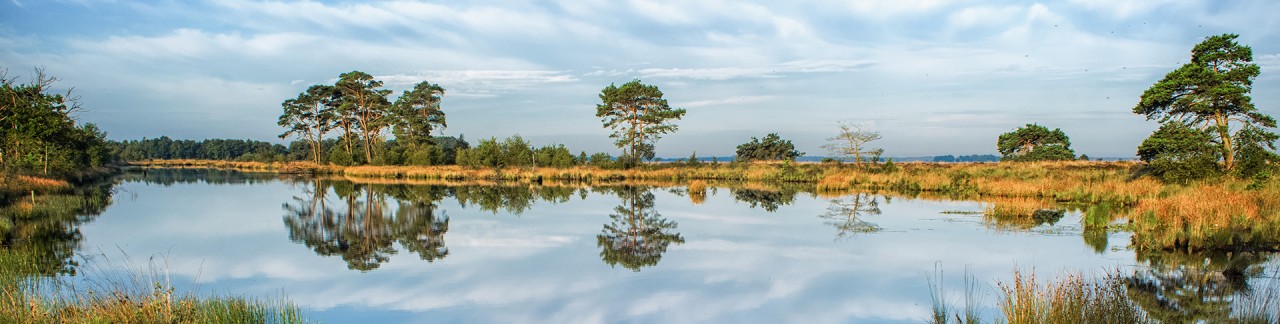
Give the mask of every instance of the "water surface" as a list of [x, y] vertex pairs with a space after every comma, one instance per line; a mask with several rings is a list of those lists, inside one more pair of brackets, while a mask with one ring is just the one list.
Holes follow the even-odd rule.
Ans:
[[[805, 187], [728, 184], [693, 193], [686, 187], [533, 185], [459, 186], [416, 184], [370, 184], [208, 170], [152, 170], [125, 175], [115, 187], [114, 202], [99, 215], [79, 226], [81, 254], [142, 264], [160, 262], [181, 290], [272, 298], [283, 294], [310, 312], [310, 317], [328, 322], [861, 322], [923, 322], [931, 315], [930, 281], [942, 280], [944, 297], [954, 304], [962, 303], [965, 271], [980, 285], [976, 291], [983, 316], [994, 316], [998, 281], [1008, 281], [1015, 268], [1047, 277], [1076, 272], [1092, 275], [1113, 272], [1129, 277], [1138, 295], [1151, 297], [1150, 308], [1192, 319], [1232, 307], [1211, 302], [1231, 299], [1273, 274], [1269, 254], [1137, 254], [1128, 248], [1128, 233], [1083, 231], [1078, 211], [1035, 224], [1005, 224], [982, 217], [983, 202], [894, 197], [862, 193], [828, 197], [805, 192]], [[1207, 285], [1211, 288], [1189, 298], [1178, 291]], [[1187, 267], [1210, 271], [1199, 281]], [[1183, 298], [1174, 307], [1158, 302]]]

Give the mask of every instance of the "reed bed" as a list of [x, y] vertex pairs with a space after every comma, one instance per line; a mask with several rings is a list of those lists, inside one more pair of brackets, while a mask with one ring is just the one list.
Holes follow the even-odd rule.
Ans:
[[1213, 184], [1201, 184], [1180, 188], [1175, 188], [1163, 195], [1142, 200], [1127, 213], [1135, 229], [1134, 244], [1140, 248], [1200, 250], [1226, 249], [1245, 250], [1280, 250], [1280, 190], [1273, 181], [1269, 186], [1252, 189], [1239, 189], [1244, 183], [1227, 181]]
[[1011, 283], [998, 282], [1001, 294], [1000, 309], [1005, 321], [1011, 324], [1038, 323], [1153, 323], [1138, 306], [1127, 298], [1125, 279], [1117, 274], [1110, 274], [1101, 278], [1087, 278], [1078, 274], [1068, 274], [1063, 278], [1043, 285], [1037, 281], [1035, 273], [1025, 275], [1015, 270]]
[[88, 266], [89, 271], [81, 271], [85, 278], [74, 282], [69, 279], [43, 277], [31, 274], [39, 272], [37, 254], [30, 251], [0, 248], [0, 322], [15, 323], [304, 323], [299, 309], [288, 301], [264, 301], [232, 296], [200, 296], [176, 293], [170, 283], [167, 274], [154, 264], [147, 270], [136, 270], [122, 275]]
[[68, 181], [56, 179], [22, 175], [0, 174], [0, 200], [4, 200], [10, 197], [14, 197], [26, 194], [33, 195], [37, 193], [44, 193], [59, 192], [69, 190], [73, 187]]

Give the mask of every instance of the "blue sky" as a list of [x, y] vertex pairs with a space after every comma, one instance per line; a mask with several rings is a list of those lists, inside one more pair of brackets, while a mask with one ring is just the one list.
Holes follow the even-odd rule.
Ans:
[[208, 1], [0, 1], [0, 66], [25, 79], [37, 65], [61, 80], [60, 87], [73, 87], [85, 108], [78, 119], [99, 124], [113, 140], [165, 136], [177, 138], [245, 138], [277, 141], [280, 104], [312, 84], [332, 82], [341, 73], [359, 69], [381, 78], [397, 93], [424, 79], [446, 87], [447, 135], [465, 134], [469, 140], [520, 134], [538, 144], [562, 143], [576, 150], [618, 152], [593, 112], [601, 87], [638, 78], [661, 88], [672, 105], [689, 110], [677, 133], [665, 136], [656, 145], [659, 156], [731, 155], [736, 145], [771, 132], [779, 133], [809, 155], [825, 155], [819, 146], [835, 133], [838, 120], [864, 124], [883, 133], [878, 145], [891, 157], [948, 154], [994, 154], [997, 135], [1031, 122], [1066, 131], [1078, 153], [1128, 158], [1156, 125], [1130, 112], [1142, 91], [1188, 59], [1190, 48], [1206, 36], [1237, 32], [1263, 70], [1252, 92], [1257, 107], [1269, 115], [1280, 114], [1280, 1], [1121, 0], [1007, 1], [926, 0], [780, 1], [628, 1], [322, 2], [214, 0]]

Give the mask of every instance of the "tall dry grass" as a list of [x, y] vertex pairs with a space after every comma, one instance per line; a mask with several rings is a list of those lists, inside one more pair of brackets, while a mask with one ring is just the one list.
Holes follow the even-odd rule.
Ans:
[[1140, 248], [1200, 250], [1224, 249], [1262, 250], [1280, 250], [1280, 188], [1275, 181], [1253, 188], [1242, 181], [1227, 180], [1214, 183], [1205, 183], [1184, 187], [1172, 187], [1164, 194], [1142, 200], [1126, 214], [1134, 226], [1134, 244]]
[[1079, 274], [1069, 274], [1058, 280], [1044, 284], [1039, 283], [1034, 272], [1027, 275], [1015, 270], [1012, 281], [1008, 283], [1002, 282], [998, 283], [1001, 294], [1000, 308], [1004, 318], [1009, 324], [1072, 323], [1151, 323], [1142, 310], [1128, 299], [1124, 279], [1117, 274], [1110, 274], [1101, 278], [1087, 278]]

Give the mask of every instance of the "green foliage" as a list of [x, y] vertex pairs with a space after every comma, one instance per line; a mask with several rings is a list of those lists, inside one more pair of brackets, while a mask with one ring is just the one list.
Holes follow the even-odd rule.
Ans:
[[[1215, 147], [1223, 161], [1223, 171], [1235, 172], [1238, 164], [1246, 164], [1249, 172], [1259, 172], [1258, 166], [1277, 159], [1274, 152], [1269, 152], [1263, 147], [1275, 150], [1274, 143], [1278, 137], [1268, 129], [1276, 127], [1275, 119], [1257, 110], [1248, 94], [1251, 90], [1253, 80], [1261, 73], [1258, 65], [1254, 64], [1250, 47], [1238, 44], [1235, 40], [1238, 36], [1233, 33], [1207, 37], [1192, 49], [1190, 61], [1167, 75], [1142, 94], [1140, 101], [1133, 109], [1133, 113], [1143, 115], [1149, 120], [1157, 120], [1163, 124], [1177, 123], [1195, 126], [1213, 135], [1204, 141]], [[1236, 131], [1232, 132], [1232, 125], [1238, 125]]]
[[702, 163], [698, 158], [696, 155], [696, 152], [693, 152], [689, 158], [684, 161], [685, 166], [695, 167], [700, 166]]
[[1236, 163], [1234, 173], [1242, 177], [1247, 177], [1275, 170], [1280, 163], [1280, 155], [1276, 154], [1274, 144], [1278, 138], [1277, 134], [1269, 132], [1260, 128], [1245, 125], [1236, 135], [1237, 141], [1240, 145], [1236, 152]]
[[683, 244], [686, 240], [677, 232], [678, 224], [662, 217], [654, 207], [654, 195], [644, 188], [628, 187], [617, 191], [624, 204], [616, 207], [610, 216], [612, 222], [603, 226], [601, 233], [597, 235], [597, 244], [601, 249], [600, 256], [605, 263], [614, 266], [618, 265], [637, 272], [643, 268], [656, 265], [671, 244]]
[[441, 101], [445, 90], [439, 85], [424, 81], [419, 83], [410, 91], [405, 91], [395, 102], [391, 109], [392, 117], [393, 132], [398, 140], [406, 142], [411, 147], [431, 145], [431, 133], [434, 129], [447, 127], [445, 114], [441, 109]]
[[614, 131], [609, 137], [615, 139], [615, 145], [624, 150], [622, 161], [624, 165], [632, 166], [641, 158], [650, 159], [654, 158], [654, 144], [661, 135], [677, 131], [679, 126], [670, 123], [671, 119], [678, 120], [687, 112], [683, 109], [671, 108], [663, 97], [663, 93], [656, 86], [643, 84], [640, 80], [634, 80], [619, 86], [612, 84], [604, 88], [599, 96], [603, 103], [597, 105], [596, 117], [602, 118], [603, 126]]
[[1075, 160], [1075, 154], [1071, 149], [1068, 137], [1059, 128], [1051, 131], [1047, 128], [1036, 124], [1028, 124], [1011, 132], [1000, 135], [997, 142], [997, 149], [1003, 156], [1002, 161], [1017, 161], [1021, 162], [1032, 161]]
[[563, 168], [572, 167], [578, 163], [576, 159], [569, 150], [562, 145], [548, 145], [535, 150], [534, 159], [537, 166]]
[[[527, 142], [517, 134], [500, 142], [495, 138], [483, 140], [474, 148], [459, 150], [457, 154], [457, 165], [475, 168], [490, 168], [501, 169], [507, 167], [525, 167], [532, 166], [534, 161], [534, 152]], [[563, 154], [570, 156], [567, 149], [564, 149]]]
[[0, 69], [0, 104], [0, 168], [9, 172], [36, 173], [58, 175], [69, 175], [84, 168], [102, 165], [110, 161], [104, 133], [91, 123], [78, 125], [72, 114], [81, 109], [71, 93], [61, 94], [53, 93], [51, 87], [58, 79], [44, 75], [42, 70], [37, 69], [35, 77], [28, 83], [19, 83]]
[[901, 169], [893, 162], [892, 158], [887, 159], [886, 163], [882, 164], [879, 169], [879, 172], [884, 173], [891, 173], [899, 171]]
[[932, 160], [934, 162], [995, 162], [1000, 161], [1000, 157], [995, 155], [985, 154], [987, 155], [978, 155], [964, 155], [960, 156], [948, 155], [935, 156]]
[[183, 140], [175, 140], [165, 136], [153, 139], [129, 140], [109, 143], [110, 151], [122, 160], [135, 161], [150, 159], [203, 159], [226, 160], [256, 160], [252, 154], [274, 159], [275, 155], [290, 155], [289, 148], [282, 145], [261, 141], [229, 139]]
[[601, 152], [590, 155], [588, 165], [599, 168], [606, 169], [610, 169], [615, 168], [617, 164], [614, 158], [607, 153]]
[[737, 146], [736, 155], [736, 159], [745, 161], [760, 160], [794, 160], [798, 157], [804, 155], [804, 153], [798, 152], [790, 140], [782, 140], [777, 133], [770, 133], [763, 138], [763, 140], [752, 137], [751, 141]]
[[342, 166], [349, 166], [355, 164], [351, 154], [344, 150], [339, 149], [335, 149], [330, 152], [330, 155], [328, 159], [329, 163]]
[[365, 161], [374, 161], [374, 146], [381, 141], [380, 134], [391, 122], [388, 118], [390, 114], [389, 108], [390, 104], [386, 97], [392, 90], [382, 89], [383, 82], [364, 72], [357, 71], [341, 73], [335, 87], [341, 94], [341, 102], [338, 112], [347, 116], [355, 122], [355, 128], [359, 130], [364, 141]]
[[1181, 123], [1172, 122], [1165, 124], [1141, 143], [1137, 153], [1140, 159], [1148, 163], [1147, 169], [1151, 174], [1169, 182], [1187, 183], [1191, 181], [1219, 174], [1218, 163], [1221, 151], [1211, 143], [1214, 136], [1208, 132], [1202, 131]]
[[278, 120], [278, 125], [286, 128], [286, 131], [278, 136], [282, 139], [295, 135], [299, 136], [310, 144], [311, 157], [316, 164], [321, 162], [321, 144], [324, 134], [336, 126], [333, 121], [336, 117], [335, 112], [340, 94], [334, 86], [320, 85], [313, 85], [293, 99], [285, 100], [282, 104], [283, 113]]
[[[341, 74], [335, 85], [313, 85], [293, 99], [285, 100], [282, 104], [283, 112], [277, 124], [287, 129], [280, 138], [296, 135], [310, 143], [311, 161], [323, 163], [325, 134], [333, 129], [341, 130], [338, 147], [350, 155], [357, 150], [364, 150], [363, 156], [354, 156], [350, 159], [353, 163], [402, 164], [412, 159], [411, 164], [422, 165], [453, 163], [457, 147], [446, 147], [439, 151], [418, 148], [437, 144], [431, 134], [434, 129], [446, 127], [445, 115], [440, 106], [444, 89], [438, 85], [423, 81], [408, 91], [404, 91], [393, 105], [387, 98], [392, 90], [382, 89], [383, 82], [364, 72], [354, 71]], [[397, 139], [396, 145], [387, 146], [383, 134], [389, 126]], [[376, 156], [384, 154], [392, 156]]]

